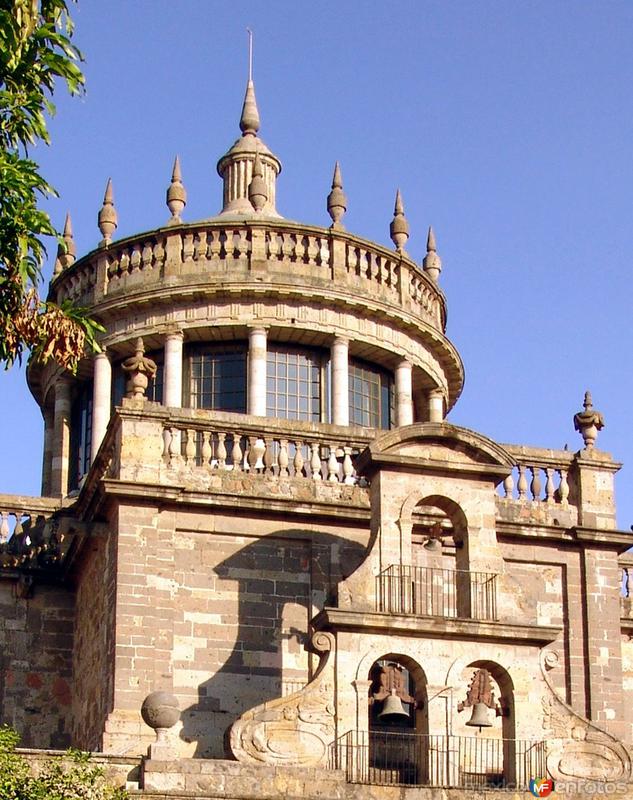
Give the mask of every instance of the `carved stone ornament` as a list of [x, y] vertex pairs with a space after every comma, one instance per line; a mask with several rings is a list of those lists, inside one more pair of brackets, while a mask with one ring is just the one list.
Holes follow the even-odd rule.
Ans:
[[591, 394], [588, 390], [585, 394], [583, 406], [585, 411], [576, 413], [574, 417], [574, 424], [575, 430], [581, 433], [585, 445], [585, 449], [593, 449], [598, 433], [604, 426], [604, 416], [593, 408]]
[[544, 718], [544, 727], [547, 732], [547, 771], [555, 781], [568, 782], [577, 781], [610, 782], [620, 781], [627, 782], [631, 780], [631, 758], [626, 748], [618, 739], [576, 712], [560, 697], [552, 682], [549, 673], [558, 665], [558, 657], [555, 651], [547, 651], [541, 654], [541, 671], [550, 693], [543, 698]]
[[459, 703], [457, 707], [458, 713], [466, 708], [475, 706], [482, 703], [489, 708], [494, 710], [500, 716], [501, 710], [494, 698], [494, 692], [489, 671], [481, 667], [474, 673], [467, 693], [467, 699]]
[[131, 398], [143, 399], [150, 379], [156, 374], [157, 366], [153, 360], [144, 356], [144, 346], [142, 338], [137, 338], [135, 354], [122, 363], [122, 368], [129, 376], [126, 386], [126, 397]]
[[230, 733], [230, 747], [235, 758], [243, 763], [283, 766], [312, 766], [326, 763], [329, 746], [335, 735], [334, 676], [333, 652], [335, 645], [334, 635], [326, 632], [316, 632], [312, 638], [310, 647], [320, 654], [321, 660], [313, 680], [299, 691], [285, 697], [266, 702], [248, 711], [233, 724]]

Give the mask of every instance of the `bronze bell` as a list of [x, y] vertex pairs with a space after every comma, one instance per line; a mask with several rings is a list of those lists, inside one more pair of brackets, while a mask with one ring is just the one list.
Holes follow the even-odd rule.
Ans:
[[423, 545], [423, 546], [428, 552], [437, 554], [442, 552], [442, 543], [440, 539], [433, 536], [430, 536]]
[[492, 727], [492, 724], [489, 719], [488, 710], [488, 706], [482, 702], [478, 702], [473, 705], [472, 712], [470, 720], [466, 722], [466, 726], [478, 727], [480, 731], [482, 727]]
[[379, 720], [384, 723], [388, 723], [391, 718], [404, 717], [409, 718], [409, 713], [405, 708], [400, 698], [396, 694], [395, 690], [392, 690], [390, 695], [386, 697], [383, 703], [383, 708], [378, 717]]

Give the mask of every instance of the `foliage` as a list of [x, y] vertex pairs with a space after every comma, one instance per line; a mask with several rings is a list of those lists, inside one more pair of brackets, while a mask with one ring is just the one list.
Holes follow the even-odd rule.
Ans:
[[73, 29], [65, 0], [0, 0], [0, 360], [7, 368], [23, 355], [25, 347], [42, 360], [53, 358], [65, 368], [75, 369], [86, 345], [96, 349], [95, 334], [103, 328], [86, 316], [85, 310], [42, 301], [37, 291], [46, 250], [41, 237], [56, 236], [63, 247], [47, 213], [38, 207], [38, 201], [56, 192], [40, 174], [38, 165], [29, 157], [29, 147], [40, 142], [51, 143], [46, 118], [56, 112], [51, 99], [58, 79], [63, 80], [71, 94], [79, 93], [85, 80], [78, 65], [81, 55], [71, 41]]
[[125, 790], [113, 787], [105, 780], [103, 768], [92, 763], [90, 755], [77, 750], [69, 750], [65, 759], [51, 758], [46, 761], [36, 775], [31, 774], [27, 760], [15, 751], [19, 741], [19, 735], [11, 728], [4, 726], [0, 728], [0, 800], [127, 800], [128, 796]]

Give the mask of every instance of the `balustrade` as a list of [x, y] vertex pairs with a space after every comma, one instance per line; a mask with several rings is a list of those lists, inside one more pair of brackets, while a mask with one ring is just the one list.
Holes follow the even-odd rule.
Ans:
[[526, 503], [542, 503], [553, 505], [568, 506], [570, 502], [570, 489], [568, 473], [573, 456], [562, 451], [553, 456], [544, 456], [542, 451], [535, 450], [534, 456], [530, 457], [529, 448], [516, 448], [505, 446], [512, 456], [518, 454], [512, 450], [519, 450], [515, 467], [504, 481], [499, 493], [505, 500], [514, 500]]
[[296, 435], [269, 432], [265, 433], [248, 432], [223, 424], [214, 427], [212, 422], [203, 428], [168, 422], [164, 424], [164, 445], [163, 458], [168, 467], [175, 468], [183, 465], [210, 471], [227, 471], [280, 478], [301, 478], [309, 480], [352, 485], [360, 483], [352, 461], [366, 443], [343, 442], [316, 436], [312, 437], [300, 433]]
[[115, 248], [111, 247], [108, 252], [108, 265], [107, 269], [108, 283], [112, 284], [126, 276], [154, 271], [158, 276], [165, 261], [166, 245], [166, 240], [164, 236], [152, 236]]
[[12, 503], [9, 495], [0, 500], [0, 568], [31, 567], [44, 567], [51, 566], [61, 558], [61, 538], [58, 534], [56, 521], [51, 521], [52, 508], [47, 508], [40, 502], [41, 508], [35, 509]]
[[141, 274], [144, 282], [159, 283], [166, 274], [181, 275], [205, 272], [230, 278], [232, 266], [242, 265], [236, 277], [241, 280], [251, 267], [251, 260], [267, 260], [273, 273], [282, 268], [292, 274], [294, 269], [304, 278], [333, 278], [337, 269], [362, 283], [365, 291], [376, 292], [380, 298], [414, 311], [436, 327], [443, 328], [443, 299], [440, 292], [415, 263], [386, 249], [329, 229], [306, 229], [280, 222], [263, 225], [211, 223], [184, 226], [150, 233], [109, 245], [90, 254], [62, 272], [55, 280], [58, 300], [69, 299], [89, 304], [99, 297], [123, 287]]

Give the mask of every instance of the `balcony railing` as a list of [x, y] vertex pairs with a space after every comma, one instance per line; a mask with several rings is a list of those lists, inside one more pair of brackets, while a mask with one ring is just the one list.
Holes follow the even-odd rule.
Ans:
[[378, 611], [398, 614], [472, 619], [492, 621], [497, 619], [496, 588], [496, 574], [492, 573], [403, 565], [390, 565], [377, 576]]
[[546, 744], [542, 741], [499, 739], [445, 735], [434, 735], [380, 732], [349, 731], [331, 745], [329, 757], [329, 768], [344, 770], [348, 782], [353, 783], [392, 786], [421, 786], [470, 789], [499, 788], [528, 790], [531, 779], [546, 776]]
[[63, 542], [66, 537], [59, 533], [57, 522], [51, 518], [53, 513], [60, 505], [60, 501], [53, 498], [39, 498], [5, 495], [0, 495], [0, 569], [12, 570], [16, 568], [31, 569], [51, 568], [61, 562], [69, 541]]
[[440, 290], [416, 263], [406, 256], [342, 231], [270, 220], [263, 222], [227, 223], [223, 221], [197, 223], [153, 231], [113, 243], [89, 254], [64, 271], [54, 280], [53, 290], [58, 302], [66, 298], [83, 305], [91, 305], [106, 296], [160, 284], [166, 278], [187, 281], [189, 276], [204, 275], [209, 285], [242, 282], [264, 262], [267, 266], [267, 279], [273, 282], [280, 277], [300, 278], [304, 284], [346, 286], [366, 296], [396, 305], [417, 315], [438, 330], [444, 331], [446, 319], [445, 301]]
[[306, 423], [293, 422], [292, 426], [271, 420], [254, 424], [241, 420], [239, 424], [211, 416], [204, 423], [199, 419], [171, 419], [164, 424], [164, 460], [168, 467], [177, 469], [181, 466], [213, 472], [237, 472], [280, 478], [300, 478], [317, 481], [355, 485], [359, 482], [354, 465], [355, 458], [371, 439], [341, 439], [339, 429], [335, 432], [327, 425], [318, 430]]

